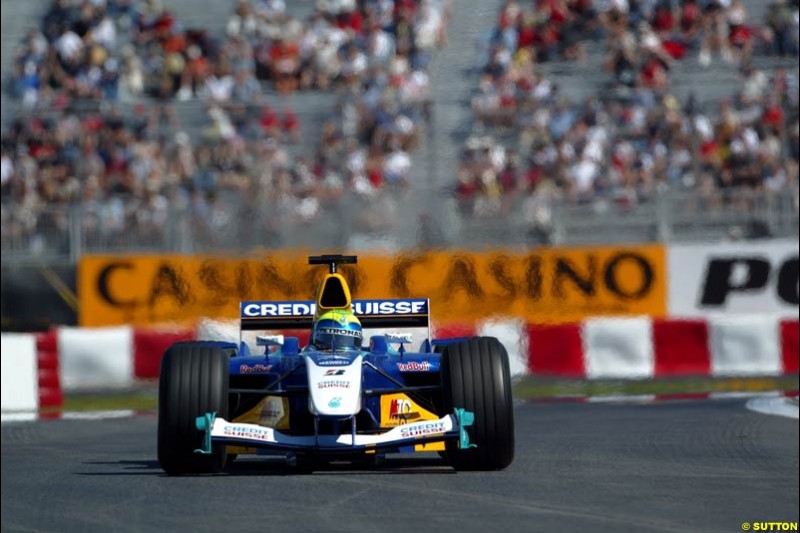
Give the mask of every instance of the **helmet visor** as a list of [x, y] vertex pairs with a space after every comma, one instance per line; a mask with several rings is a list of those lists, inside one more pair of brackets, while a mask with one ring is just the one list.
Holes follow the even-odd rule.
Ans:
[[314, 342], [317, 349], [330, 350], [337, 350], [360, 349], [362, 342], [362, 333], [359, 331], [337, 328], [318, 328], [315, 333]]

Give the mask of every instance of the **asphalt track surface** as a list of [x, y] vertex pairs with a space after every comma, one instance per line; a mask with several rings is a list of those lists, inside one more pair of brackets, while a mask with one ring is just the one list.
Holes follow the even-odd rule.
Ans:
[[155, 456], [156, 416], [148, 415], [127, 419], [92, 421], [59, 420], [2, 425], [2, 531], [309, 531], [495, 532], [532, 531], [739, 532], [743, 521], [798, 521], [798, 420], [746, 411], [743, 399], [645, 404], [525, 404], [517, 407], [517, 458], [508, 470], [490, 473], [456, 473], [434, 458], [406, 460], [375, 471], [335, 465], [312, 474], [299, 474], [289, 467], [257, 459], [235, 463], [221, 476], [166, 477], [159, 468]]

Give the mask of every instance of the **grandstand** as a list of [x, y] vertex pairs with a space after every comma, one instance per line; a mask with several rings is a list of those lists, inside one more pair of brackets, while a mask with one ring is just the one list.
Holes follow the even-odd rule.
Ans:
[[[188, 0], [80, 2], [28, 1], [3, 11], [2, 73], [3, 181], [3, 255], [76, 259], [83, 251], [238, 251], [294, 245], [394, 249], [416, 245], [481, 247], [619, 241], [689, 240], [797, 235], [797, 3], [725, 0], [672, 1], [672, 12], [657, 1], [569, 0], [480, 2], [470, 8], [448, 0], [379, 2], [277, 0], [197, 3]], [[47, 37], [59, 63], [79, 46], [86, 68], [47, 91], [35, 72], [50, 65], [33, 50]], [[73, 5], [70, 16], [101, 44], [46, 26], [58, 4]], [[106, 4], [105, 18], [94, 14], [88, 30], [79, 23], [86, 4]], [[49, 140], [60, 146], [65, 137], [74, 152], [59, 150], [56, 165], [46, 159]], [[102, 148], [110, 131], [120, 152]], [[724, 130], [733, 120], [740, 124], [732, 135]], [[42, 147], [31, 157], [31, 137]], [[30, 36], [34, 26], [45, 35]]]

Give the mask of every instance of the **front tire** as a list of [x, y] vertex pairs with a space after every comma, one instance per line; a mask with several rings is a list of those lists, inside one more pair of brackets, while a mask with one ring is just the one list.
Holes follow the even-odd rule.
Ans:
[[174, 475], [202, 473], [218, 473], [223, 470], [226, 460], [226, 445], [213, 445], [211, 455], [195, 453], [195, 449], [202, 448], [203, 434], [195, 425], [196, 418], [210, 412], [216, 412], [219, 417], [228, 418], [229, 351], [216, 346], [194, 342], [181, 342], [173, 345], [165, 353], [161, 363], [159, 388], [158, 443], [158, 461], [167, 474]]
[[445, 345], [442, 350], [441, 368], [445, 413], [453, 413], [454, 408], [464, 408], [475, 413], [474, 425], [466, 427], [470, 441], [476, 448], [460, 449], [457, 442], [447, 442], [446, 457], [456, 470], [502, 470], [513, 462], [515, 448], [513, 403], [508, 355], [502, 344], [494, 337], [477, 337], [466, 341]]

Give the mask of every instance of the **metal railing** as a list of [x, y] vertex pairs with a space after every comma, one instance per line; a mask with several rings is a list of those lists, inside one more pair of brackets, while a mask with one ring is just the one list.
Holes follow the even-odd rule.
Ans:
[[[432, 200], [430, 195], [397, 190], [367, 198], [351, 194], [328, 200], [304, 199], [267, 201], [223, 195], [204, 206], [180, 205], [153, 208], [120, 196], [102, 204], [31, 208], [7, 204], [2, 205], [2, 260], [16, 262], [52, 260], [75, 262], [85, 253], [177, 253], [236, 254], [286, 248], [363, 251], [373, 249], [395, 250], [412, 247], [459, 247], [468, 249], [614, 243], [687, 242], [798, 236], [798, 191], [775, 192], [740, 190], [702, 195], [696, 192], [666, 192], [636, 203], [602, 200], [573, 204], [560, 199], [545, 200], [531, 196], [492, 200], [460, 201], [445, 193]], [[424, 210], [430, 204], [439, 204], [434, 212]]]

